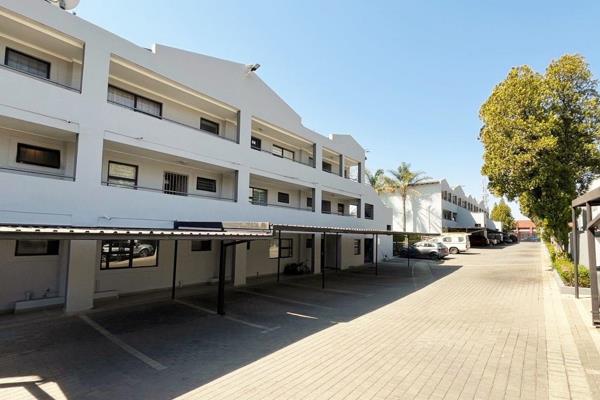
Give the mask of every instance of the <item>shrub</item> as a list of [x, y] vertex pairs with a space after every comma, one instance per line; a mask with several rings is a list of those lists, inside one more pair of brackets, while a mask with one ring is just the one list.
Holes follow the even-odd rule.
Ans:
[[[574, 264], [566, 253], [557, 251], [555, 247], [546, 241], [546, 245], [550, 254], [552, 264], [565, 284], [571, 286], [575, 286], [575, 268]], [[579, 280], [579, 287], [590, 287], [590, 281], [589, 270], [584, 266], [580, 265], [578, 266]]]

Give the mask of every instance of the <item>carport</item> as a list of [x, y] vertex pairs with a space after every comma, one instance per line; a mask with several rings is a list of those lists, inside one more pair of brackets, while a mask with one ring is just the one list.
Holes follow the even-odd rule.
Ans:
[[[596, 238], [598, 234], [598, 229], [600, 225], [600, 213], [594, 217], [593, 208], [600, 206], [600, 187], [588, 192], [572, 201], [572, 253], [575, 266], [579, 265], [580, 258], [578, 218], [577, 217], [578, 211], [582, 210], [583, 220], [583, 224], [582, 229], [585, 234], [587, 245], [587, 251], [590, 280], [592, 315], [592, 321], [594, 325], [600, 326], [600, 297], [598, 283], [598, 275], [596, 255]], [[577, 267], [575, 267], [575, 296], [579, 298], [579, 272]]]
[[[177, 248], [179, 240], [191, 240], [206, 239], [219, 240], [221, 244], [220, 249], [218, 284], [218, 314], [224, 314], [224, 305], [226, 253], [226, 247], [253, 240], [270, 239], [274, 236], [268, 222], [181, 222], [175, 221], [173, 229], [121, 228], [106, 227], [48, 226], [0, 225], [0, 240], [67, 240], [71, 243], [76, 242], [92, 242], [104, 240], [174, 240], [175, 249], [174, 253], [171, 295], [174, 299], [177, 269]], [[91, 307], [93, 303], [93, 291], [90, 299], [81, 294], [82, 290], [73, 283], [79, 280], [81, 272], [71, 267], [73, 263], [69, 262], [66, 290], [64, 298], [66, 312], [82, 311]], [[77, 256], [81, 257], [86, 255], [80, 252]], [[74, 257], [71, 249], [70, 260]]]

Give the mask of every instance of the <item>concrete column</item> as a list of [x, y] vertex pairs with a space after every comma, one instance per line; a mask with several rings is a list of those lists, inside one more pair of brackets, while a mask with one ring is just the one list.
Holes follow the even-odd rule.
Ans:
[[234, 286], [237, 287], [246, 285], [247, 273], [247, 243], [242, 243], [235, 246], [235, 263], [234, 282]]
[[345, 167], [344, 164], [344, 157], [341, 153], [339, 156], [339, 176], [344, 177], [345, 177], [344, 172]]
[[249, 190], [250, 182], [249, 170], [246, 166], [241, 166], [237, 174], [237, 187], [236, 192], [237, 196], [237, 202], [244, 205], [244, 206], [248, 204], [250, 195], [250, 188]]
[[321, 188], [318, 184], [314, 189], [313, 205], [314, 207], [313, 208], [315, 213], [320, 214], [322, 213], [322, 190]]
[[315, 168], [319, 171], [323, 170], [322, 169], [323, 155], [323, 149], [321, 145], [317, 143], [314, 146], [314, 154]]
[[363, 171], [362, 164], [363, 166], [363, 162], [359, 162], [358, 165], [357, 170], [358, 176], [358, 182], [361, 183], [364, 181]]
[[315, 233], [314, 242], [313, 240], [314, 254], [315, 259], [314, 262], [314, 274], [320, 274], [321, 270], [321, 244], [322, 234], [318, 233]]
[[95, 289], [95, 280], [96, 262], [97, 242], [93, 240], [71, 240], [69, 253], [66, 291], [65, 302], [65, 312], [70, 313], [75, 313], [93, 308], [93, 300]]
[[239, 143], [243, 151], [251, 151], [251, 138], [252, 134], [251, 132], [252, 120], [251, 115], [247, 112], [242, 111], [238, 113], [238, 133]]

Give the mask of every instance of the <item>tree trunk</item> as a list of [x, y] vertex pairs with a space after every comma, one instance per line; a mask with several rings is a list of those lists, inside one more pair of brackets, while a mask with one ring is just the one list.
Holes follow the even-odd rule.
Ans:
[[403, 196], [403, 231], [406, 232], [406, 196]]

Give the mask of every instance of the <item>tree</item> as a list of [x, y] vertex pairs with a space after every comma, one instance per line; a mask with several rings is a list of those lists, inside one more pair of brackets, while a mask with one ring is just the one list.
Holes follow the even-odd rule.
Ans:
[[522, 211], [544, 229], [546, 233], [564, 248], [567, 242], [571, 200], [586, 191], [594, 177], [600, 173], [600, 100], [597, 90], [597, 85], [584, 58], [578, 55], [565, 55], [549, 65], [544, 74], [537, 73], [528, 66], [514, 67], [504, 81], [497, 85], [480, 110], [480, 117], [483, 123], [480, 133], [480, 139], [484, 148], [484, 163], [481, 172], [489, 177], [489, 189], [499, 197], [505, 196], [510, 201], [518, 199]]
[[494, 205], [490, 215], [492, 220], [502, 222], [503, 231], [509, 231], [513, 230], [515, 226], [515, 222], [512, 213], [511, 209], [502, 198], [499, 203]]
[[386, 180], [384, 174], [384, 169], [377, 169], [373, 175], [367, 168], [366, 173], [368, 183], [371, 185], [378, 194], [384, 192], [386, 188]]
[[431, 179], [429, 176], [424, 176], [424, 172], [420, 171], [412, 171], [409, 163], [402, 162], [396, 170], [388, 170], [392, 177], [386, 179], [386, 185], [387, 191], [396, 192], [401, 196], [403, 204], [403, 231], [406, 232], [406, 201], [408, 196], [412, 193], [419, 195], [419, 192], [413, 187], [415, 185]]

